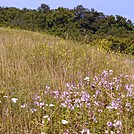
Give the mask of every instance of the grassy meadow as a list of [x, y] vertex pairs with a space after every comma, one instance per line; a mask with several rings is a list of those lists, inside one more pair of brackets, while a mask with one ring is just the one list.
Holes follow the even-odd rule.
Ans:
[[45, 34], [27, 31], [4, 28], [0, 28], [0, 134], [106, 134], [134, 134], [134, 57], [130, 55], [120, 54], [112, 52], [107, 52], [98, 48], [90, 46], [90, 45], [63, 39]]

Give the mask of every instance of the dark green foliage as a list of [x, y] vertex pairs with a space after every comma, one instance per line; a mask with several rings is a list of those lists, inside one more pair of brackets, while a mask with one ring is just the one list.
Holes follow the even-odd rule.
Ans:
[[134, 41], [128, 38], [123, 38], [113, 37], [114, 36], [110, 37], [109, 36], [108, 41], [112, 42], [111, 43], [111, 46], [109, 47], [110, 49], [111, 50], [120, 52], [130, 54], [134, 54]]
[[[114, 16], [113, 15], [107, 16], [109, 15], [105, 15], [101, 12], [98, 12], [93, 9], [89, 10], [90, 9], [85, 8], [81, 5], [79, 5], [73, 9], [69, 9], [61, 7], [60, 7], [56, 9], [50, 9], [49, 5], [44, 4], [40, 4], [42, 5], [36, 9], [38, 10], [33, 10], [25, 8], [21, 10], [13, 7], [0, 7], [0, 26], [3, 27], [3, 26], [24, 29], [28, 30], [45, 32], [58, 36], [69, 39], [71, 39], [79, 41], [88, 43], [93, 41], [97, 39], [106, 39], [106, 40], [111, 43], [105, 44], [104, 43], [103, 48], [120, 52], [134, 54], [134, 42], [132, 41], [134, 37], [134, 26], [131, 20], [127, 20], [127, 19], [123, 17], [118, 15]], [[107, 46], [104, 47], [104, 45], [109, 45]]]
[[49, 12], [50, 8], [49, 5], [43, 4], [41, 4], [40, 8], [39, 6], [37, 10], [44, 13]]

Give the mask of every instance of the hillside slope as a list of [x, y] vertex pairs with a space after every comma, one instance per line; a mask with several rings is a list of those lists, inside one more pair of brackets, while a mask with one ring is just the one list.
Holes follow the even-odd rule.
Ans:
[[[134, 72], [134, 58], [133, 56], [114, 53], [107, 52], [96, 47], [92, 47], [88, 44], [82, 44], [78, 42], [75, 42], [44, 34], [33, 32], [4, 28], [0, 28], [0, 114], [0, 133], [30, 133], [32, 134], [44, 132], [51, 133], [61, 133], [68, 131], [71, 133], [79, 133], [83, 128], [83, 132], [87, 127], [93, 133], [103, 133], [107, 127], [106, 125], [109, 120], [120, 119], [116, 113], [118, 112], [109, 113], [109, 112], [105, 107], [110, 104], [113, 98], [116, 99], [120, 97], [116, 93], [122, 93], [122, 96], [128, 92], [121, 87], [133, 82], [133, 79], [128, 78], [133, 78]], [[74, 104], [74, 100], [78, 92], [82, 93], [79, 97], [86, 93], [89, 93], [92, 99], [91, 104], [96, 102], [108, 103], [100, 108], [105, 111], [101, 113], [95, 113], [95, 106], [91, 106], [90, 110], [86, 108], [85, 99], [82, 103], [83, 107], [82, 109], [76, 108], [75, 110], [65, 107], [62, 108], [60, 104], [63, 104], [65, 95], [70, 96]], [[128, 118], [132, 116], [133, 111], [129, 112], [123, 111], [121, 114], [123, 125], [119, 131], [123, 134], [127, 134], [133, 131], [132, 125], [134, 121]], [[116, 83], [119, 89], [118, 91], [114, 90], [109, 92], [105, 86], [95, 88], [95, 83], [91, 84], [93, 79], [98, 77], [103, 78], [101, 82], [105, 80], [111, 84], [110, 81], [117, 79]], [[96, 99], [92, 96], [96, 90], [100, 89], [102, 94]], [[88, 116], [94, 113], [87, 113], [94, 111], [96, 118], [99, 122], [94, 122]], [[128, 98], [120, 104], [126, 105], [126, 100], [134, 104], [132, 98]], [[107, 76], [107, 72], [113, 73], [113, 76]], [[75, 87], [75, 83], [79, 85], [79, 90]], [[109, 94], [113, 95], [111, 99], [109, 99]], [[63, 91], [68, 88], [70, 90]], [[110, 113], [112, 117], [109, 118]], [[55, 99], [59, 100], [58, 103]], [[121, 78], [121, 81], [117, 81]], [[48, 118], [48, 123], [46, 119], [46, 118]], [[67, 120], [69, 121], [69, 126], [68, 124]], [[89, 124], [85, 123], [88, 121]], [[74, 88], [73, 90], [69, 88]]]

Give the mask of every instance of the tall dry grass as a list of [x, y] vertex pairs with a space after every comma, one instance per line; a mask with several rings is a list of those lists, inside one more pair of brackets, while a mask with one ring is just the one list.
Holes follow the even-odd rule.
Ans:
[[[77, 123], [79, 127], [84, 129], [86, 127], [87, 115], [84, 115], [84, 112], [74, 112], [75, 114], [73, 115], [72, 111], [61, 109], [59, 102], [55, 102], [55, 100], [49, 93], [44, 95], [44, 92], [47, 92], [49, 90], [53, 91], [57, 90], [63, 92], [66, 88], [65, 83], [82, 83], [85, 77], [90, 77], [91, 80], [96, 76], [100, 74], [104, 70], [113, 70], [114, 77], [120, 76], [121, 74], [125, 76], [127, 75], [129, 76], [134, 74], [134, 58], [130, 55], [126, 55], [103, 51], [96, 48], [92, 47], [87, 44], [82, 44], [77, 42], [64, 40], [54, 36], [26, 31], [9, 29], [5, 28], [1, 28], [0, 31], [0, 114], [1, 112], [0, 121], [0, 133], [7, 134], [22, 134], [26, 133], [37, 134], [42, 132], [59, 134], [66, 131], [69, 133], [80, 133], [76, 125]], [[33, 112], [32, 109], [35, 99], [38, 99], [34, 96], [41, 96], [45, 104], [54, 104], [54, 107], [44, 107], [44, 111], [40, 108], [37, 109], [38, 111]], [[106, 127], [100, 125], [95, 131], [95, 124], [91, 123], [89, 127], [92, 133], [104, 133], [104, 130], [99, 127]], [[128, 117], [125, 125], [128, 126], [121, 133], [125, 133], [134, 132], [134, 129], [132, 132], [132, 120], [129, 126], [128, 121]], [[62, 124], [60, 120], [66, 118], [74, 121], [73, 122], [72, 125], [68, 126]], [[50, 121], [46, 122], [42, 125], [42, 117], [46, 115], [51, 116]], [[69, 118], [74, 118], [70, 115], [75, 116], [76, 113], [82, 114], [82, 118], [80, 115], [80, 120], [71, 119]], [[17, 102], [12, 101], [12, 98], [18, 98]], [[125, 79], [124, 83], [126, 82], [132, 83], [133, 80], [126, 81]], [[27, 103], [28, 107], [24, 106], [24, 110], [22, 105]], [[89, 92], [90, 88], [86, 88], [86, 91]], [[109, 130], [108, 133], [115, 130]], [[99, 118], [102, 122], [103, 122], [103, 119]], [[73, 126], [74, 123], [76, 126]]]

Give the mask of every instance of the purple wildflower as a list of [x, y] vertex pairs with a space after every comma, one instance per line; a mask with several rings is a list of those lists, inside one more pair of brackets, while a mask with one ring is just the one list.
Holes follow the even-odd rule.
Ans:
[[107, 122], [107, 126], [111, 128], [112, 126], [113, 128], [113, 123], [111, 122]]

